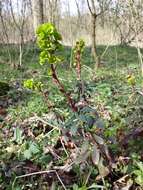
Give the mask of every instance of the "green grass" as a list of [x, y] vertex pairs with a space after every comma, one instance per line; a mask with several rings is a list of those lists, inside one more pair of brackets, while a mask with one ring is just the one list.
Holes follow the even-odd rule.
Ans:
[[[136, 48], [127, 46], [110, 46], [106, 51], [102, 59], [104, 63], [93, 75], [94, 67], [94, 63], [91, 57], [91, 51], [89, 47], [86, 48], [83, 55], [82, 62], [83, 66], [82, 75], [85, 81], [89, 81], [93, 78], [97, 78], [97, 82], [93, 86], [98, 86], [102, 84], [109, 86], [112, 89], [117, 89], [122, 93], [131, 88], [127, 84], [126, 77], [128, 74], [130, 72], [136, 76], [136, 82], [139, 88], [142, 84], [142, 78], [140, 74], [140, 70], [138, 62], [138, 56]], [[40, 66], [38, 62], [39, 51], [35, 45], [30, 44], [24, 47], [23, 62], [22, 70], [14, 69], [8, 64], [7, 56], [7, 48], [9, 47], [4, 48], [0, 45], [0, 59], [2, 62], [0, 65], [0, 80], [5, 81], [19, 81], [23, 86], [23, 81], [30, 78], [34, 78], [41, 81], [45, 84], [45, 88], [49, 90], [51, 95], [50, 98], [52, 101], [59, 93], [56, 87], [54, 87], [50, 77], [47, 74], [48, 67], [46, 65]], [[68, 91], [69, 90], [73, 90], [76, 83], [76, 76], [74, 68], [70, 68], [71, 51], [71, 47], [65, 47], [61, 54], [65, 59], [62, 65], [58, 67], [58, 74]], [[14, 59], [12, 61], [18, 60], [18, 47], [12, 46], [9, 50], [11, 55]], [[97, 50], [100, 55], [102, 55], [106, 48], [106, 46], [99, 46]]]
[[[138, 56], [136, 48], [127, 46], [110, 46], [106, 51], [103, 57], [102, 58], [105, 67], [102, 69], [105, 71], [111, 72], [111, 73], [116, 70], [120, 72], [129, 70], [133, 70], [133, 72], [139, 72]], [[12, 78], [20, 78], [24, 77], [25, 78], [24, 74], [25, 74], [30, 70], [39, 71], [41, 75], [45, 74], [46, 72], [45, 66], [41, 67], [38, 63], [39, 50], [33, 45], [28, 45], [28, 47], [24, 47], [23, 60], [23, 70], [21, 71], [14, 70], [8, 64], [8, 60], [7, 49], [9, 48], [0, 47], [0, 62], [1, 60], [0, 69], [0, 77], [6, 79], [4, 80], [9, 80]], [[65, 59], [63, 64], [60, 69], [62, 74], [67, 70], [71, 70], [70, 67], [71, 48], [69, 47], [65, 47], [63, 52], [61, 53], [64, 57]], [[86, 48], [83, 57], [82, 61], [84, 65], [86, 65], [92, 68], [94, 68], [94, 63], [91, 57], [90, 48]], [[13, 47], [9, 49], [10, 54], [12, 58], [12, 63], [18, 63], [19, 55], [19, 51], [18, 47]], [[100, 56], [106, 49], [106, 46], [99, 46], [97, 50]], [[26, 78], [28, 77], [27, 75]]]
[[[114, 108], [118, 103], [123, 108], [129, 97], [131, 92], [131, 88], [128, 84], [126, 78], [129, 73], [132, 73], [136, 78], [136, 87], [140, 88], [142, 84], [142, 78], [140, 74], [140, 70], [138, 62], [138, 57], [136, 48], [127, 46], [110, 46], [106, 51], [103, 58], [104, 64], [94, 73], [94, 63], [90, 55], [90, 49], [88, 46], [85, 50], [82, 60], [83, 67], [82, 72], [82, 76], [86, 82], [95, 105], [101, 102], [106, 106], [110, 106]], [[43, 82], [44, 86], [49, 92], [49, 101], [53, 102], [58, 108], [65, 109], [66, 107], [64, 98], [55, 86], [54, 86], [50, 76], [47, 75], [48, 66], [44, 65], [40, 67], [38, 58], [39, 50], [33, 45], [29, 45], [24, 47], [23, 61], [23, 65], [21, 70], [13, 69], [6, 61], [0, 64], [0, 80], [4, 81], [8, 81], [13, 84], [13, 81], [17, 81], [21, 83], [21, 88], [23, 85], [23, 81], [27, 79], [34, 78], [38, 80]], [[47, 106], [44, 102], [43, 104], [41, 95], [37, 96], [33, 93], [29, 95], [22, 96], [22, 101], [15, 107], [10, 108], [9, 110], [13, 115], [17, 112], [19, 116], [17, 117], [25, 118], [31, 115], [31, 113], [36, 113], [47, 112]], [[64, 63], [58, 67], [58, 74], [60, 79], [63, 83], [68, 91], [74, 91], [76, 83], [76, 74], [74, 68], [70, 68], [71, 48], [69, 47], [65, 47], [63, 52], [61, 53], [63, 57], [65, 57]], [[18, 59], [18, 47], [14, 47], [9, 49], [10, 52], [15, 59], [13, 61]], [[0, 47], [0, 55], [2, 59], [7, 58], [7, 49]], [[98, 52], [101, 56], [105, 50], [106, 46], [98, 46]], [[40, 107], [37, 108], [37, 104], [40, 100]], [[100, 96], [94, 96], [97, 92]], [[114, 100], [113, 91], [116, 95]], [[13, 96], [17, 96], [12, 91]], [[91, 80], [95, 77], [95, 81]]]

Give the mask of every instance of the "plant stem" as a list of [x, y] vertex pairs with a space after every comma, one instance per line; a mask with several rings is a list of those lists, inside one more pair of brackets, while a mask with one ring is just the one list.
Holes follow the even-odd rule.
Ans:
[[58, 78], [56, 71], [56, 70], [53, 64], [51, 64], [52, 78], [53, 76], [54, 81], [59, 88], [60, 92], [64, 94], [64, 95], [67, 99], [69, 105], [74, 112], [77, 112], [78, 111], [76, 106], [75, 105], [75, 104], [72, 98], [71, 97], [66, 91], [63, 85]]
[[16, 189], [15, 188], [14, 185], [15, 187], [15, 183], [17, 179], [22, 178], [29, 177], [35, 175], [40, 175], [44, 174], [55, 173], [58, 179], [62, 185], [64, 190], [67, 190], [59, 175], [56, 170], [51, 170], [47, 171], [41, 171], [30, 173], [23, 175], [15, 177], [15, 178], [12, 185], [12, 190]]
[[76, 68], [78, 80], [81, 80], [81, 55], [80, 51], [77, 51], [76, 58], [76, 63], [77, 61]]

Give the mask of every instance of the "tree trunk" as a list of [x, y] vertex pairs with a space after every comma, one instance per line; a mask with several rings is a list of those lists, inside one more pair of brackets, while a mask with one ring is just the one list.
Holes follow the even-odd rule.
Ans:
[[95, 69], [99, 67], [100, 63], [100, 58], [97, 53], [96, 42], [96, 18], [97, 18], [96, 14], [92, 14], [92, 19], [91, 17], [92, 21], [91, 25], [92, 29], [92, 53], [95, 63]]
[[43, 0], [32, 0], [32, 4], [33, 18], [33, 26], [35, 34], [36, 34], [37, 27], [44, 22], [43, 7]]

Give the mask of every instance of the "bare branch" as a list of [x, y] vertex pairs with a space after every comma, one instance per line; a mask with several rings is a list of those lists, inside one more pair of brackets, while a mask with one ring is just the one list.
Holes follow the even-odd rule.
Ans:
[[90, 5], [89, 0], [87, 0], [87, 2], [88, 8], [91, 14], [93, 15], [94, 14]]

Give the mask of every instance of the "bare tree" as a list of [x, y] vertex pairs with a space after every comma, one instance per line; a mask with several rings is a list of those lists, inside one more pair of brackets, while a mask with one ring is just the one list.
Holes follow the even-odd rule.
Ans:
[[75, 27], [79, 30], [77, 30], [77, 34], [79, 34], [80, 35], [83, 28], [84, 28], [85, 24], [84, 20], [84, 16], [85, 12], [84, 14], [84, 8], [85, 0], [80, 0], [82, 1], [75, 0], [75, 2], [77, 10], [77, 16], [76, 23], [77, 27]]
[[96, 43], [96, 28], [97, 16], [98, 16], [96, 11], [95, 4], [94, 0], [91, 0], [91, 6], [89, 0], [87, 0], [88, 7], [91, 15], [91, 28], [92, 26], [91, 31], [92, 31], [91, 35], [92, 39], [91, 37], [92, 41], [92, 54], [96, 63], [97, 68], [99, 64], [100, 63], [100, 59], [97, 52]]
[[114, 6], [112, 10], [112, 14], [110, 16], [111, 23], [113, 23], [115, 27], [114, 28], [114, 32], [119, 35], [119, 43], [122, 45], [128, 45], [135, 41], [137, 35], [138, 37], [143, 31], [142, 16], [142, 10], [143, 6], [141, 2], [139, 6], [139, 2], [142, 1], [136, 1], [137, 11], [138, 9], [138, 15], [136, 15], [136, 23], [137, 21], [139, 22], [136, 32], [134, 26], [135, 23], [133, 21], [131, 12], [129, 7], [129, 1], [118, 0], [115, 4], [114, 2]]
[[140, 13], [139, 9], [140, 10], [141, 7], [142, 9], [142, 3], [143, 3], [142, 1], [138, 1], [136, 2], [133, 0], [129, 0], [128, 6], [129, 6], [131, 14], [131, 17], [134, 24], [133, 26], [135, 33], [135, 38], [136, 44], [138, 55], [140, 65], [142, 77], [143, 75], [143, 55], [140, 49], [139, 39], [138, 30], [140, 28], [140, 24], [141, 20], [138, 18], [142, 18], [142, 10]]
[[58, 0], [47, 0], [48, 8], [49, 15], [48, 13], [49, 18], [48, 19], [51, 23], [56, 24], [56, 20], [58, 12]]
[[108, 11], [108, 7], [110, 6], [108, 6], [107, 5], [109, 5], [110, 2], [110, 0], [108, 1], [106, 1], [106, 6], [102, 3], [103, 4], [99, 4], [102, 2], [98, 0], [97, 1], [93, 0], [87, 0], [88, 9], [89, 9], [91, 17], [91, 33], [92, 49], [92, 53], [94, 60], [96, 64], [96, 68], [98, 68], [100, 64], [100, 57], [97, 51], [96, 44], [96, 34], [97, 20], [100, 15], [104, 14], [107, 9]]
[[17, 10], [15, 14], [13, 7], [16, 5], [13, 5], [13, 4], [12, 0], [9, 0], [10, 11], [11, 13], [12, 19], [16, 28], [17, 28], [18, 32], [19, 32], [20, 40], [16, 42], [19, 44], [19, 62], [17, 66], [19, 68], [21, 68], [22, 64], [23, 54], [24, 38], [24, 26], [26, 22], [26, 12], [27, 4], [26, 0], [22, 0], [22, 1], [17, 0]]
[[[9, 45], [9, 37], [7, 31], [7, 27], [3, 17], [2, 11], [3, 7], [3, 3], [2, 5], [3, 1], [0, 1], [0, 18], [2, 29], [2, 36], [4, 37], [3, 42], [5, 44]], [[9, 48], [7, 48], [8, 58], [9, 56], [10, 65], [12, 62], [12, 60]]]

